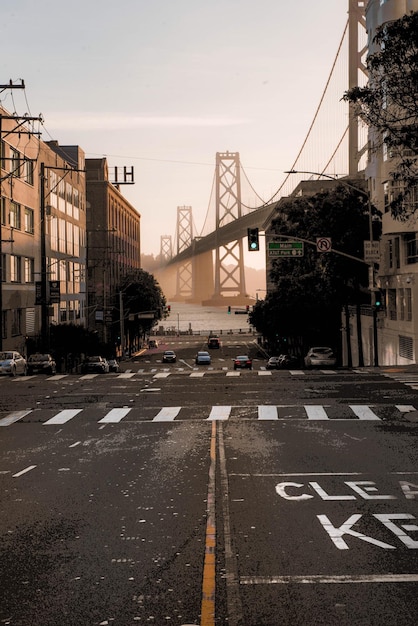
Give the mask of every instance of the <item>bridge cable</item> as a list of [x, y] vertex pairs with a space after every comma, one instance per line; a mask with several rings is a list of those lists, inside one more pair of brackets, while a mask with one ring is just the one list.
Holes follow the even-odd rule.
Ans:
[[[292, 165], [288, 170], [294, 170], [297, 163], [312, 131], [317, 118], [331, 80], [343, 43], [347, 32], [349, 21], [347, 20], [332, 66], [325, 86], [317, 108], [310, 126], [304, 141]], [[271, 197], [268, 201], [264, 202], [262, 206], [256, 208], [262, 208], [273, 202], [278, 193], [280, 192], [290, 177], [290, 174], [288, 174], [276, 192]], [[346, 130], [337, 147], [339, 147], [347, 131]], [[330, 162], [328, 162], [326, 167], [322, 171], [323, 173]]]

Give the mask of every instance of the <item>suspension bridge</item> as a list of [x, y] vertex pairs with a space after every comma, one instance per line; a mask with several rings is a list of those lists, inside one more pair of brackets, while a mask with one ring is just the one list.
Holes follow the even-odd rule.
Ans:
[[303, 172], [318, 172], [317, 179], [323, 174], [335, 179], [347, 176], [351, 178], [361, 177], [366, 164], [367, 128], [361, 125], [348, 103], [342, 100], [343, 95], [349, 88], [366, 83], [365, 57], [367, 49], [367, 36], [365, 28], [365, 3], [361, 0], [348, 0], [348, 17], [321, 97], [302, 145], [288, 169], [300, 173], [288, 174], [271, 197], [263, 200], [253, 188], [240, 161], [239, 152], [216, 152], [215, 169], [211, 194], [203, 227], [199, 231], [194, 225], [192, 206], [177, 206], [177, 220], [174, 238], [170, 235], [162, 235], [159, 259], [160, 267], [155, 273], [164, 292], [170, 300], [214, 305], [233, 304], [248, 304], [253, 301], [246, 292], [244, 259], [245, 243], [248, 228], [258, 228], [261, 233], [266, 229], [280, 199], [290, 195], [301, 180]]

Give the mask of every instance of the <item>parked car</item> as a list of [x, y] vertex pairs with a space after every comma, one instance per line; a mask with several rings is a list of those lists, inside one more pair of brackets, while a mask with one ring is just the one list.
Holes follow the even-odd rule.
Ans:
[[221, 340], [218, 338], [220, 337], [209, 337], [207, 342], [208, 348], [212, 349], [215, 348], [221, 348]]
[[274, 356], [270, 357], [267, 363], [266, 368], [269, 369], [280, 369], [281, 367], [281, 355], [279, 356]]
[[52, 375], [56, 375], [56, 362], [50, 354], [42, 353], [35, 353], [30, 355], [27, 362], [27, 371], [28, 375], [43, 373]]
[[168, 350], [163, 352], [162, 361], [164, 363], [175, 363], [177, 359], [175, 352], [170, 350]]
[[25, 358], [19, 353], [15, 351], [2, 351], [0, 354], [0, 374], [6, 374], [11, 376], [15, 376], [18, 374], [26, 375], [27, 369], [27, 363]]
[[109, 370], [111, 372], [116, 372], [116, 373], [120, 372], [120, 367], [118, 361], [115, 359], [110, 359], [108, 360]]
[[244, 369], [246, 368], [251, 370], [252, 368], [252, 360], [249, 356], [243, 355], [241, 356], [237, 356], [234, 360], [234, 370], [239, 369]]
[[274, 356], [269, 358], [267, 365], [267, 369], [282, 369], [290, 367], [296, 367], [299, 361], [297, 357], [289, 354], [281, 354], [278, 356]]
[[195, 362], [198, 366], [200, 364], [207, 365], [211, 364], [211, 358], [210, 354], [206, 351], [199, 351], [196, 356], [195, 361]]
[[332, 349], [329, 347], [320, 346], [322, 347], [314, 347], [310, 348], [307, 354], [304, 359], [304, 363], [306, 368], [317, 367], [335, 367], [337, 361]]
[[82, 373], [109, 373], [109, 365], [107, 361], [104, 357], [98, 356], [89, 356], [83, 361], [81, 369]]

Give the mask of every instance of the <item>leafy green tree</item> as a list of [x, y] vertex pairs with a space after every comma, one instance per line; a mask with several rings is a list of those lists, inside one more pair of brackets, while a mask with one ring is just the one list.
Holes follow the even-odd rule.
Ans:
[[[153, 275], [142, 269], [138, 269], [125, 276], [120, 286], [119, 291], [122, 295], [123, 309], [123, 314], [125, 322], [125, 329], [131, 338], [145, 336], [165, 315], [166, 299], [160, 286]], [[115, 304], [115, 309], [117, 316], [115, 322], [116, 328], [121, 315], [120, 306], [120, 297]], [[147, 318], [138, 317], [139, 313], [153, 313], [153, 317]]]
[[[335, 347], [339, 344], [341, 321], [341, 310], [344, 305], [370, 302], [368, 287], [368, 266], [361, 262], [363, 256], [364, 240], [369, 238], [369, 208], [367, 198], [364, 192], [357, 193], [346, 185], [341, 184], [330, 192], [291, 199], [280, 206], [280, 212], [272, 223], [272, 230], [280, 241], [280, 235], [305, 239], [313, 243], [305, 245], [304, 256], [299, 258], [284, 258], [275, 260], [269, 277], [276, 287], [264, 300], [256, 304], [250, 316], [250, 323], [267, 338], [270, 348], [302, 353], [309, 344], [321, 342]], [[331, 237], [332, 249], [349, 255], [360, 261], [351, 259], [334, 252], [318, 253], [316, 249], [316, 237]], [[380, 225], [378, 213], [373, 208], [375, 237], [379, 235]]]
[[391, 174], [394, 192], [390, 206], [393, 216], [402, 219], [407, 219], [416, 208], [418, 167], [417, 157], [418, 153], [418, 12], [414, 12], [381, 27], [377, 30], [374, 40], [377, 51], [367, 57], [367, 67], [369, 74], [369, 83], [364, 87], [356, 86], [345, 93], [344, 99], [353, 104], [355, 112], [371, 127], [376, 130], [383, 141], [374, 145], [374, 149], [381, 149], [383, 143], [387, 152], [393, 159], [393, 170]]

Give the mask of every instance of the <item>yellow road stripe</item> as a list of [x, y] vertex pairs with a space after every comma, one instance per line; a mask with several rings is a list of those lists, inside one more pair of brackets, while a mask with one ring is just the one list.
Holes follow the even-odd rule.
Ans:
[[216, 421], [212, 422], [210, 453], [209, 484], [208, 487], [207, 510], [207, 520], [205, 546], [205, 553], [202, 586], [201, 619], [200, 626], [215, 626], [215, 601], [216, 579], [216, 533], [215, 510], [215, 481], [216, 459]]

